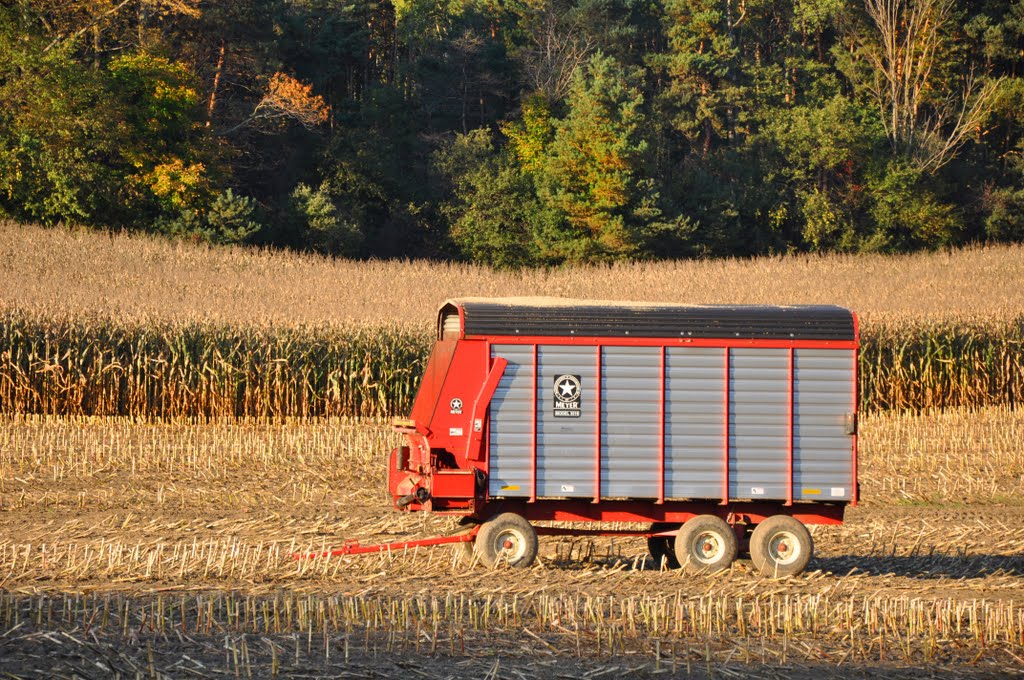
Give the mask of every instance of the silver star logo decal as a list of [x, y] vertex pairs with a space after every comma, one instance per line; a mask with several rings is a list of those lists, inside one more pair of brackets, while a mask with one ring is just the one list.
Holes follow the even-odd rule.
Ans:
[[554, 395], [557, 401], [563, 403], [574, 402], [580, 398], [581, 388], [580, 381], [578, 377], [571, 375], [562, 375], [555, 378], [554, 385]]

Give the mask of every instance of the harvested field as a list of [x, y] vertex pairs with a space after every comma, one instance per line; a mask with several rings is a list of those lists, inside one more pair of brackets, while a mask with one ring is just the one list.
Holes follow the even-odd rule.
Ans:
[[123, 674], [220, 675], [319, 674], [361, 675], [375, 667], [394, 674], [409, 666], [459, 677], [493, 677], [565, 677], [558, 659], [572, 658], [574, 676], [631, 670], [651, 676], [674, 670], [721, 677], [810, 677], [828, 667], [855, 678], [864, 673], [914, 676], [916, 666], [929, 665], [951, 673], [1006, 674], [1024, 667], [1024, 507], [1005, 503], [1024, 497], [1024, 460], [1019, 445], [1024, 412], [1006, 409], [865, 417], [862, 438], [863, 502], [841, 527], [816, 527], [817, 556], [805, 576], [774, 581], [760, 578], [744, 560], [724, 575], [700, 577], [656, 570], [640, 539], [546, 539], [537, 566], [525, 572], [462, 566], [451, 548], [314, 560], [292, 560], [292, 552], [328, 548], [346, 537], [369, 541], [445, 531], [450, 519], [388, 512], [382, 458], [396, 439], [380, 421], [319, 420], [282, 422], [146, 423], [127, 419], [14, 417], [0, 422], [0, 670], [24, 676], [44, 657], [49, 671], [71, 675], [99, 662]]
[[[1024, 322], [1024, 260], [1020, 246], [896, 257], [780, 257], [746, 261], [685, 262], [514, 272], [451, 264], [352, 262], [243, 249], [216, 249], [143, 237], [49, 230], [0, 222], [0, 546], [0, 675], [12, 677], [382, 677], [523, 678], [687, 676], [729, 678], [1003, 677], [1024, 674]], [[640, 539], [542, 539], [540, 559], [529, 571], [463, 565], [452, 547], [297, 561], [292, 554], [326, 550], [347, 538], [370, 542], [434, 535], [453, 529], [450, 518], [389, 512], [383, 456], [398, 443], [385, 418], [407, 410], [421, 370], [437, 302], [456, 295], [561, 295], [568, 289], [574, 297], [705, 303], [839, 303], [856, 309], [863, 318], [861, 457], [862, 502], [842, 526], [813, 528], [817, 556], [801, 577], [762, 579], [744, 559], [721, 575], [695, 577], [657, 568]]]

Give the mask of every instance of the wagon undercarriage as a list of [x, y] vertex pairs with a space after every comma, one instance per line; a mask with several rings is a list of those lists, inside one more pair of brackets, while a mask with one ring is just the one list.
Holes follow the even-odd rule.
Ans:
[[529, 568], [538, 556], [538, 536], [581, 537], [634, 537], [646, 539], [649, 552], [656, 565], [672, 569], [682, 568], [693, 574], [712, 573], [726, 569], [743, 553], [748, 553], [755, 567], [764, 575], [774, 577], [793, 575], [802, 572], [813, 554], [813, 540], [803, 523], [789, 515], [772, 515], [756, 525], [746, 522], [750, 517], [730, 514], [727, 520], [717, 515], [691, 515], [683, 525], [658, 522], [644, 530], [533, 525], [522, 515], [512, 512], [503, 512], [482, 522], [470, 517], [463, 518], [460, 529], [451, 535], [378, 544], [363, 545], [356, 541], [350, 541], [335, 549], [295, 556], [299, 558], [333, 557], [387, 552], [396, 553], [424, 547], [447, 545], [462, 545], [462, 562], [469, 564], [478, 562], [488, 567], [505, 565], [516, 568]]

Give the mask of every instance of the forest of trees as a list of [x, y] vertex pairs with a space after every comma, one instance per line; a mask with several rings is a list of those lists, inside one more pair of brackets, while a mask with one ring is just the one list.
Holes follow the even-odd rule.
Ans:
[[797, 251], [901, 251], [976, 242], [1024, 241], [1024, 0], [217, 0], [7, 0], [0, 5], [0, 214], [19, 220], [150, 231], [216, 242], [247, 242], [359, 257], [458, 257], [505, 267], [647, 258], [743, 255]]

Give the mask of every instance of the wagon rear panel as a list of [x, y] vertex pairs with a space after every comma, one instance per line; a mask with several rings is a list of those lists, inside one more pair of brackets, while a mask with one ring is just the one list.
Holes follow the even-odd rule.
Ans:
[[851, 436], [848, 432], [847, 418], [855, 411], [855, 388], [854, 383], [856, 356], [853, 351], [812, 349], [795, 349], [794, 354], [795, 373], [794, 394], [794, 467], [796, 498], [806, 500], [849, 500], [854, 490], [852, 478]]

